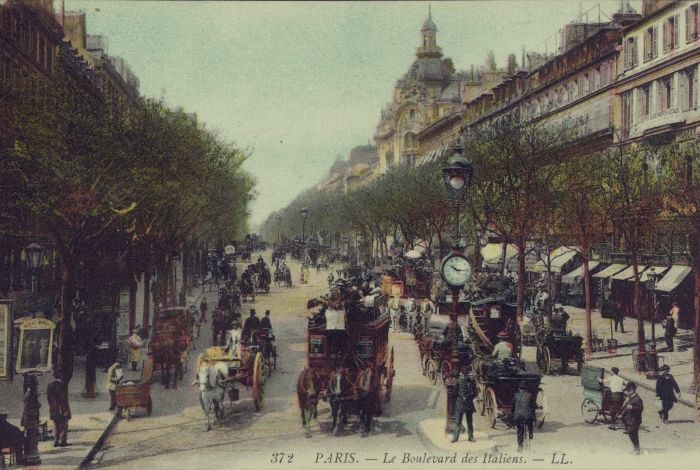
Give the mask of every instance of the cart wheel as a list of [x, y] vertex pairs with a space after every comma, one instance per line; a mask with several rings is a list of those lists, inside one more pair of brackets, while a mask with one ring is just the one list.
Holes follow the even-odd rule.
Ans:
[[149, 394], [147, 405], [146, 408], [148, 417], [149, 416], [151, 416], [152, 412], [152, 400]]
[[429, 358], [428, 363], [427, 371], [427, 375], [430, 381], [433, 385], [436, 385], [437, 381], [437, 377], [438, 375], [435, 361], [431, 358]]
[[587, 398], [582, 402], [581, 409], [581, 414], [583, 419], [586, 423], [591, 424], [595, 423], [600, 412], [598, 405], [592, 400]]
[[542, 352], [542, 364], [541, 369], [546, 376], [551, 374], [552, 361], [550, 350], [547, 346], [544, 346]]
[[387, 372], [385, 392], [385, 399], [387, 402], [390, 401], [393, 387], [393, 379], [395, 374], [394, 365], [394, 350], [392, 345], [388, 358], [386, 366]]
[[497, 403], [495, 393], [493, 389], [489, 387], [485, 392], [484, 403], [486, 415], [489, 421], [491, 428], [495, 428], [497, 420]]
[[262, 407], [263, 398], [264, 378], [263, 361], [262, 353], [257, 352], [254, 360], [253, 371], [253, 398], [256, 411], [260, 411]]
[[451, 372], [451, 367], [450, 363], [446, 360], [444, 360], [441, 365], [440, 372], [442, 380], [443, 385], [445, 385], [446, 381], [446, 379], [450, 376]]
[[537, 346], [536, 353], [536, 363], [537, 365], [541, 370], [542, 366], [542, 357], [541, 348], [538, 344]]
[[482, 417], [485, 413], [485, 386], [481, 384], [477, 384], [477, 395], [476, 399], [477, 403], [477, 409]]
[[538, 429], [542, 428], [544, 424], [547, 412], [548, 406], [547, 402], [547, 398], [542, 388], [538, 388], [535, 411], [535, 423]]

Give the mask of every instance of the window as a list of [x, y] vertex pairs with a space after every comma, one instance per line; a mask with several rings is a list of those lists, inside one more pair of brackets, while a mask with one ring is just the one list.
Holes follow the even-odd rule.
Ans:
[[625, 41], [624, 52], [625, 70], [630, 69], [634, 67], [638, 64], [638, 55], [636, 39], [635, 37], [630, 37]]
[[589, 83], [588, 76], [589, 75], [585, 74], [581, 76], [579, 83], [579, 88], [580, 96], [584, 96], [588, 94], [589, 90]]
[[638, 116], [641, 117], [647, 116], [650, 112], [651, 85], [649, 84], [638, 89]]
[[700, 6], [697, 2], [686, 9], [685, 13], [686, 19], [686, 42], [691, 42], [697, 39], [700, 31]]
[[632, 92], [628, 92], [621, 94], [621, 137], [626, 140], [629, 136], [630, 131], [632, 122], [631, 117]]
[[672, 107], [672, 100], [673, 92], [672, 81], [671, 77], [667, 77], [658, 81], [657, 84], [658, 101], [657, 110], [658, 112], [664, 111]]
[[694, 109], [696, 106], [696, 91], [697, 87], [695, 82], [697, 75], [695, 65], [682, 71], [679, 76], [680, 92], [680, 105], [683, 110]]
[[679, 26], [678, 15], [675, 15], [668, 18], [663, 24], [663, 38], [664, 36], [663, 47], [664, 53], [668, 52], [679, 47]]
[[657, 41], [657, 27], [649, 27], [646, 31], [644, 37], [644, 55], [643, 59], [645, 62], [657, 57], [658, 52]]

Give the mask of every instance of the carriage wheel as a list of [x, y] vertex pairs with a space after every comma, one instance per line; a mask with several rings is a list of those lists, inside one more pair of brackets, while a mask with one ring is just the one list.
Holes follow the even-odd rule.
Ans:
[[150, 396], [151, 395], [149, 395], [146, 408], [148, 417], [149, 416], [151, 416], [152, 412], [152, 400]]
[[485, 390], [484, 399], [484, 404], [486, 415], [489, 421], [491, 428], [495, 428], [497, 420], [497, 402], [494, 390], [490, 387]]
[[542, 362], [541, 369], [545, 375], [550, 375], [551, 373], [552, 361], [550, 349], [545, 345], [542, 350], [542, 356], [541, 360]]
[[440, 371], [443, 385], [445, 385], [447, 378], [450, 376], [451, 372], [451, 367], [450, 363], [446, 360], [444, 360], [441, 364]]
[[257, 351], [255, 358], [253, 368], [253, 398], [256, 411], [260, 411], [262, 407], [263, 398], [264, 376], [263, 363], [264, 361], [261, 353]]
[[485, 413], [485, 386], [479, 382], [477, 385], [477, 395], [476, 399], [477, 405], [476, 409], [478, 410], [480, 415], [483, 416]]
[[428, 353], [424, 354], [422, 358], [422, 362], [421, 366], [423, 375], [427, 375], [428, 371], [429, 361], [430, 363], [430, 357]]
[[540, 368], [541, 370], [542, 366], [541, 364], [542, 360], [542, 355], [541, 348], [538, 344], [537, 346], [536, 355], [536, 363], [539, 369]]
[[394, 350], [392, 345], [388, 358], [386, 366], [387, 371], [386, 384], [385, 399], [387, 402], [390, 401], [393, 387], [393, 378], [395, 374], [394, 365]]
[[537, 393], [535, 413], [535, 424], [539, 430], [544, 424], [547, 412], [548, 407], [547, 400], [546, 396], [542, 388], [539, 388]]
[[592, 400], [588, 398], [585, 398], [581, 405], [581, 414], [583, 419], [586, 423], [591, 424], [595, 423], [600, 412], [598, 405]]
[[435, 384], [436, 386], [438, 373], [437, 372], [436, 362], [431, 358], [429, 358], [428, 363], [427, 371], [427, 375], [430, 381], [434, 386]]

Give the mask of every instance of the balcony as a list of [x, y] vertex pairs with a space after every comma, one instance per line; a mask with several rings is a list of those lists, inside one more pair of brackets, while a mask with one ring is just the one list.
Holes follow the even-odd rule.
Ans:
[[643, 116], [640, 120], [637, 126], [637, 131], [642, 134], [648, 134], [655, 133], [666, 130], [671, 127], [685, 122], [685, 118], [680, 107], [675, 107], [666, 109], [665, 110]]

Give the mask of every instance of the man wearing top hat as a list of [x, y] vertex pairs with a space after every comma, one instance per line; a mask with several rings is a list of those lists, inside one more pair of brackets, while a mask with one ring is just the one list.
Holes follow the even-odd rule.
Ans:
[[60, 447], [68, 446], [67, 439], [68, 427], [68, 423], [71, 418], [71, 412], [68, 399], [68, 392], [67, 385], [62, 378], [60, 373], [55, 373], [55, 379], [47, 387], [47, 398], [49, 406], [50, 418], [54, 423], [55, 427], [54, 447]]

